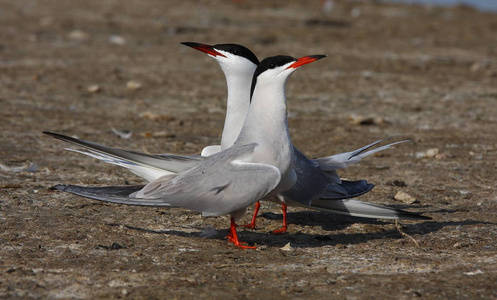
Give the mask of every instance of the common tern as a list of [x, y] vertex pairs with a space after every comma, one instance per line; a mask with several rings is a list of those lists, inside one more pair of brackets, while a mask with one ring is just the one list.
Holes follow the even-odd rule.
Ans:
[[[297, 183], [289, 190], [278, 196], [282, 204], [283, 220], [283, 226], [272, 233], [284, 233], [287, 229], [287, 204], [304, 206], [318, 210], [353, 216], [371, 218], [400, 219], [426, 219], [423, 216], [387, 207], [349, 199], [359, 196], [371, 190], [375, 186], [363, 180], [353, 181], [341, 180], [336, 170], [358, 162], [365, 157], [405, 141], [396, 142], [371, 150], [370, 148], [385, 140], [380, 140], [354, 151], [312, 160], [308, 159], [301, 151], [294, 147], [294, 151], [296, 158], [294, 167], [297, 174]], [[236, 44], [223, 44], [211, 45], [193, 42], [183, 42], [182, 44], [203, 52], [214, 59], [220, 66], [226, 78], [228, 94], [225, 122], [220, 146], [211, 146], [203, 150], [202, 155], [208, 155], [231, 146], [238, 135], [245, 120], [245, 114], [250, 104], [252, 76], [258, 64], [257, 56], [250, 50], [244, 46]], [[246, 227], [255, 228], [256, 218], [261, 204], [257, 201], [252, 220]]]
[[[281, 193], [291, 188], [298, 179], [294, 169], [294, 150], [288, 131], [285, 85], [291, 74], [299, 67], [325, 57], [324, 55], [312, 55], [296, 59], [288, 56], [269, 57], [260, 63], [254, 73], [251, 91], [253, 95], [245, 121], [237, 138], [232, 146], [207, 157], [190, 157], [192, 161], [199, 160], [197, 164], [177, 173], [161, 175], [143, 187], [123, 187], [89, 188], [60, 185], [57, 189], [99, 200], [123, 204], [153, 206], [173, 206], [186, 208], [201, 213], [205, 216], [218, 216], [227, 214], [231, 215], [229, 241], [242, 248], [255, 248], [243, 244], [237, 239], [236, 222], [245, 212], [246, 207], [265, 197]], [[74, 139], [68, 139], [64, 136], [48, 132], [43, 132], [56, 138], [75, 143], [87, 147], [92, 155], [106, 154], [111, 163], [120, 164], [130, 163], [142, 167], [151, 162], [155, 164], [159, 160], [163, 160], [165, 156], [146, 155], [98, 145]], [[102, 198], [102, 192], [113, 196]], [[153, 169], [161, 169], [155, 165]]]
[[[374, 186], [363, 181], [351, 181], [341, 180], [335, 170], [344, 168], [351, 164], [359, 162], [363, 158], [405, 141], [388, 144], [374, 149], [370, 148], [385, 140], [380, 140], [356, 150], [327, 157], [312, 160], [312, 164], [298, 149], [293, 149], [297, 158], [295, 166], [299, 180], [292, 190], [286, 192], [286, 200], [281, 194], [277, 197], [282, 200], [283, 227], [275, 233], [282, 233], [287, 229], [286, 214], [286, 204], [303, 206], [313, 209], [351, 216], [371, 218], [400, 219], [430, 219], [421, 215], [392, 208], [350, 199], [370, 190]], [[221, 145], [209, 146], [202, 151], [202, 155], [207, 156], [226, 148], [234, 143], [245, 120], [246, 113], [250, 104], [250, 93], [251, 79], [258, 63], [257, 57], [246, 47], [235, 44], [228, 44], [210, 45], [195, 43], [182, 43], [206, 53], [217, 61], [225, 74], [228, 90], [227, 112], [221, 141]], [[87, 150], [70, 150], [94, 157], [103, 161], [121, 166], [126, 168], [150, 182], [161, 176], [180, 172], [193, 167], [205, 159], [195, 155], [190, 156], [172, 155], [151, 155], [109, 147], [53, 133], [48, 133], [57, 138], [83, 147]], [[57, 188], [78, 195], [104, 201], [111, 199], [116, 202], [131, 204], [125, 194], [131, 190], [137, 191], [144, 186], [126, 187], [81, 187], [70, 185], [58, 185]], [[328, 192], [327, 199], [314, 199], [308, 206], [306, 191], [310, 190], [319, 191], [324, 184], [321, 172], [315, 172], [314, 165], [318, 165], [320, 169], [326, 173], [327, 179], [335, 183]], [[255, 210], [250, 227], [254, 228], [257, 215], [260, 205], [257, 201]], [[319, 175], [306, 176], [310, 173]]]

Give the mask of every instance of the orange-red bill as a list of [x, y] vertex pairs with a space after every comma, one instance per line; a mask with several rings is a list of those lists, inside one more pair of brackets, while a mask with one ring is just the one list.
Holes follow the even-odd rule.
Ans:
[[215, 50], [213, 46], [205, 44], [198, 43], [192, 42], [182, 42], [181, 44], [188, 46], [205, 53], [214, 56], [219, 56], [226, 57], [226, 56], [219, 52]]
[[292, 68], [296, 69], [297, 68], [303, 65], [313, 62], [322, 58], [326, 57], [326, 55], [309, 55], [311, 56], [306, 56], [298, 58], [294, 63], [287, 67], [287, 69]]

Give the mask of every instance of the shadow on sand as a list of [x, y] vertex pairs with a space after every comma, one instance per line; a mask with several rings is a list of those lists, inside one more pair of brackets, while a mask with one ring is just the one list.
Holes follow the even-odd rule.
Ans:
[[[250, 245], [274, 247], [282, 247], [290, 242], [293, 247], [312, 248], [316, 247], [329, 246], [358, 244], [365, 243], [371, 240], [380, 239], [402, 239], [404, 238], [396, 228], [384, 230], [377, 232], [355, 233], [331, 233], [326, 235], [320, 234], [313, 234], [297, 232], [280, 235], [274, 235], [260, 229], [252, 230], [244, 229], [240, 226], [239, 231], [239, 238]], [[330, 231], [337, 231], [342, 230], [355, 223], [375, 225], [386, 225], [391, 224], [395, 221], [381, 221], [373, 219], [369, 219], [350, 217], [311, 211], [288, 213], [289, 227], [295, 224], [303, 226], [320, 226], [323, 230]], [[428, 221], [403, 225], [403, 230], [406, 234], [413, 235], [424, 235], [436, 232], [447, 226], [466, 226], [478, 224], [495, 224], [490, 222], [470, 220], [463, 221], [448, 221], [444, 222]], [[214, 231], [214, 234], [206, 236], [205, 232], [207, 228], [193, 227], [188, 227], [199, 231], [191, 232], [175, 230], [168, 230], [158, 231], [126, 225], [123, 226], [129, 229], [156, 234], [164, 234], [192, 238], [205, 238], [221, 240], [225, 240], [228, 233], [228, 229]], [[271, 213], [267, 213], [259, 216], [267, 219], [276, 220], [281, 220], [283, 216]], [[107, 224], [111, 226], [116, 226], [119, 224]]]

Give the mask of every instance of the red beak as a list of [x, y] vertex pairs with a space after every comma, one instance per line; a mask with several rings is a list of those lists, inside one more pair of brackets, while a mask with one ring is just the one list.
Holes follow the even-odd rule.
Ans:
[[226, 56], [219, 52], [215, 50], [213, 46], [205, 44], [198, 43], [192, 42], [182, 42], [181, 44], [188, 46], [205, 53], [214, 56], [219, 56], [226, 57]]
[[326, 57], [326, 55], [309, 55], [311, 56], [306, 56], [298, 58], [294, 63], [287, 67], [287, 69], [292, 68], [296, 69], [297, 68], [303, 65], [313, 62], [322, 58]]

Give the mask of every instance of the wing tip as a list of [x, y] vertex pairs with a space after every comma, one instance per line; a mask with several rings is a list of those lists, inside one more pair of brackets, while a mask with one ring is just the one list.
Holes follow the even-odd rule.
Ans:
[[61, 135], [54, 132], [48, 131], [42, 131], [42, 133], [53, 137], [56, 138], [59, 136]]
[[62, 184], [57, 184], [57, 185], [50, 187], [49, 190], [54, 190], [65, 191], [67, 189], [68, 185]]

